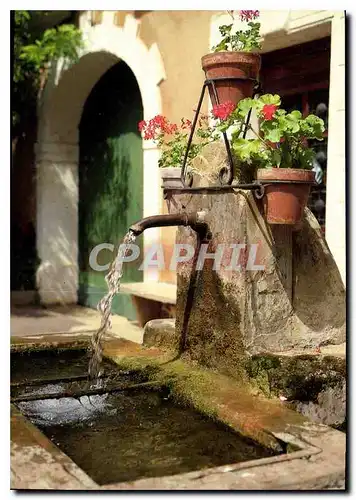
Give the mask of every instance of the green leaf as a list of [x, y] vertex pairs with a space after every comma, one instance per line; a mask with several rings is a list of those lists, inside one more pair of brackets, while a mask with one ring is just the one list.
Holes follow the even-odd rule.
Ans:
[[247, 163], [251, 163], [255, 160], [260, 159], [266, 156], [263, 146], [262, 142], [258, 139], [248, 139], [238, 138], [232, 142], [232, 147], [236, 157], [239, 160]]
[[315, 157], [315, 151], [314, 151], [310, 148], [302, 148], [302, 147], [297, 150], [296, 155], [296, 161], [299, 168], [306, 169], [311, 169], [313, 166], [313, 161]]
[[297, 110], [293, 110], [290, 114], [292, 116], [297, 120], [300, 120], [302, 118], [302, 114], [301, 112]]
[[212, 48], [213, 51], [216, 52], [223, 51], [227, 50], [227, 46], [228, 40], [227, 38], [224, 38], [220, 43]]
[[279, 118], [280, 117], [284, 116], [288, 113], [283, 109], [277, 109], [275, 113], [275, 117]]
[[263, 105], [266, 104], [274, 104], [278, 106], [280, 106], [281, 103], [281, 99], [279, 95], [265, 94], [261, 96], [260, 96], [259, 100]]
[[271, 151], [271, 162], [272, 166], [276, 166], [279, 167], [281, 162], [282, 154], [281, 156], [281, 151], [277, 148], [272, 150]]
[[216, 127], [216, 129], [220, 132], [225, 132], [229, 129], [230, 125], [230, 123], [228, 122], [221, 122], [223, 123], [219, 123]]
[[220, 34], [224, 37], [227, 35], [230, 35], [232, 28], [233, 24], [229, 24], [231, 25], [223, 25], [219, 27]]
[[324, 121], [320, 118], [316, 116], [311, 114], [311, 115], [307, 116], [305, 120], [305, 124], [306, 122], [310, 127], [312, 131], [313, 136], [310, 138], [323, 139], [323, 134], [325, 131]]
[[262, 122], [261, 127], [260, 127], [264, 134], [264, 138], [269, 141], [275, 143], [279, 143], [282, 136], [281, 128], [280, 130], [279, 125], [279, 123], [273, 120], [269, 121]]
[[255, 100], [251, 98], [245, 98], [238, 103], [237, 110], [238, 114], [242, 117], [246, 117], [251, 108], [253, 108], [255, 105]]
[[287, 115], [280, 117], [278, 120], [281, 131], [285, 131], [287, 133], [292, 134], [296, 134], [300, 129], [299, 121], [296, 115], [288, 114]]

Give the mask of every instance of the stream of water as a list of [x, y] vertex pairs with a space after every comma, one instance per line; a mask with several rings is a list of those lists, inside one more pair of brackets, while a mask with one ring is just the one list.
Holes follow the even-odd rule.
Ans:
[[112, 302], [115, 295], [119, 292], [120, 288], [121, 279], [123, 275], [123, 260], [129, 249], [128, 245], [132, 244], [136, 239], [135, 234], [130, 230], [125, 236], [118, 250], [117, 255], [112, 263], [109, 271], [105, 278], [108, 286], [108, 292], [99, 302], [97, 308], [101, 314], [101, 323], [99, 328], [93, 335], [91, 339], [91, 345], [92, 355], [89, 364], [88, 372], [91, 379], [96, 379], [99, 375], [103, 352], [101, 342], [103, 336], [111, 327], [111, 316]]

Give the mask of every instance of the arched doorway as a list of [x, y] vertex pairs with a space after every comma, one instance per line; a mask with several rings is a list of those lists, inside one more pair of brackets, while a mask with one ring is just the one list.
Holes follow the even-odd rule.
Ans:
[[[127, 231], [130, 224], [143, 217], [143, 159], [142, 140], [138, 130], [138, 122], [143, 119], [142, 99], [138, 85], [134, 75], [126, 63], [120, 61], [107, 71], [95, 85], [85, 103], [79, 127], [79, 202], [78, 206], [79, 226], [78, 240], [79, 246], [79, 303], [94, 308], [107, 290], [105, 279], [106, 271], [98, 270], [100, 266], [106, 266], [113, 258], [113, 253], [107, 249], [102, 249], [94, 259], [99, 265], [96, 270], [90, 264], [89, 257], [94, 248], [104, 243], [108, 243], [117, 246]], [[133, 316], [131, 301], [125, 294], [114, 297], [113, 312], [129, 317]], [[143, 274], [135, 265], [125, 267], [124, 282], [143, 281]], [[141, 238], [136, 244], [142, 244]]]
[[[36, 149], [36, 219], [37, 249], [40, 262], [36, 274], [40, 301], [44, 304], [78, 302], [79, 277], [79, 150], [79, 130], [85, 104], [92, 91], [103, 75], [118, 63], [125, 63], [134, 75], [140, 90], [145, 120], [162, 113], [160, 84], [166, 77], [157, 44], [153, 44], [148, 48], [138, 36], [138, 22], [127, 14], [124, 27], [114, 25], [114, 12], [105, 12], [102, 25], [92, 26], [86, 21], [87, 13], [83, 12], [80, 25], [86, 39], [85, 48], [77, 63], [68, 67], [61, 60], [51, 68], [49, 79], [39, 101], [39, 120]], [[143, 217], [160, 213], [161, 199], [158, 165], [159, 151], [156, 145], [147, 143], [143, 147]], [[142, 236], [144, 248], [148, 248], [159, 240], [159, 230], [153, 227]], [[156, 269], [144, 271], [144, 280], [157, 280], [158, 274]]]

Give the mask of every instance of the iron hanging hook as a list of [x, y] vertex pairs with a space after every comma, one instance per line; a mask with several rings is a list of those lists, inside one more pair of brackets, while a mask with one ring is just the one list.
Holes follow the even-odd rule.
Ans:
[[256, 182], [256, 185], [258, 185], [258, 188], [254, 190], [254, 195], [256, 198], [257, 199], [262, 199], [265, 193], [265, 186], [263, 184]]

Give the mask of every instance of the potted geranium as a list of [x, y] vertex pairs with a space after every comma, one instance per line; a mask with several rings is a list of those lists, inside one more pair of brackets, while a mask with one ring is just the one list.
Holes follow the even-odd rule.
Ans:
[[[280, 96], [268, 94], [261, 96], [257, 99], [248, 98], [240, 101], [236, 108], [218, 128], [225, 131], [232, 125], [238, 128], [232, 135], [232, 150], [237, 160], [243, 163], [253, 165], [256, 169], [256, 179], [265, 185], [265, 193], [263, 201], [268, 224], [296, 224], [300, 221], [307, 202], [311, 186], [315, 181], [315, 174], [312, 170], [316, 152], [308, 146], [308, 140], [314, 139], [322, 141], [325, 129], [323, 120], [316, 116], [311, 114], [303, 118], [301, 113], [296, 110], [289, 113], [280, 108], [281, 102]], [[259, 130], [257, 131], [249, 124], [249, 128], [255, 136], [254, 138], [242, 138], [240, 133], [247, 115], [251, 108], [255, 109], [259, 120]]]
[[[161, 179], [164, 187], [182, 187], [181, 176], [181, 170], [187, 146], [192, 124], [190, 120], [182, 118], [179, 125], [172, 123], [165, 117], [161, 115], [158, 115], [147, 121], [141, 121], [138, 125], [139, 130], [142, 134], [144, 140], [152, 140], [160, 149], [160, 156], [158, 164], [161, 170]], [[201, 114], [199, 117], [198, 126], [196, 130], [196, 140], [192, 141], [188, 152], [187, 163], [188, 170], [192, 170], [192, 162], [200, 153], [205, 146], [219, 139], [220, 133], [215, 129], [214, 125], [209, 126], [208, 115]], [[219, 109], [222, 114], [227, 104], [214, 108], [216, 113]]]
[[[252, 97], [255, 82], [258, 78], [261, 63], [261, 59], [258, 52], [261, 48], [260, 25], [256, 20], [259, 16], [259, 10], [240, 10], [238, 13], [242, 26], [247, 23], [247, 26], [234, 32], [233, 29], [234, 23], [220, 26], [219, 29], [222, 39], [219, 44], [213, 47], [212, 52], [202, 57], [202, 67], [205, 72], [206, 79], [223, 78], [223, 80], [215, 81], [215, 86], [220, 104], [231, 100], [235, 105], [242, 99], [248, 97]], [[210, 97], [213, 104], [217, 104], [211, 87], [209, 86]], [[229, 11], [230, 14], [234, 21], [234, 11]]]

